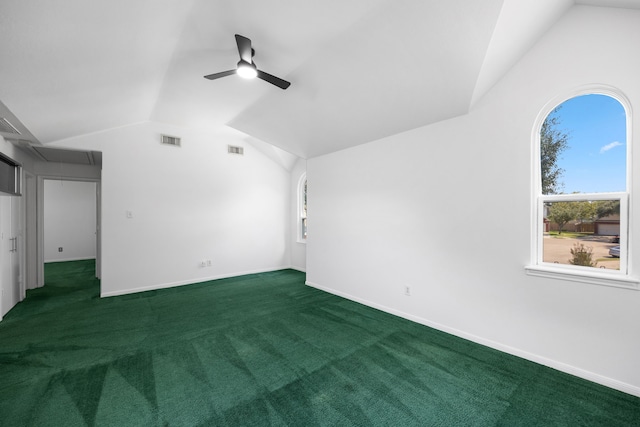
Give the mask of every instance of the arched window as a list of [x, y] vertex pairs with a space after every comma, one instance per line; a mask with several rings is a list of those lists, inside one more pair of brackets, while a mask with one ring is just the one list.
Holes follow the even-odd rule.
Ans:
[[301, 176], [299, 181], [298, 188], [298, 228], [298, 242], [306, 242], [307, 234], [307, 184], [306, 173]]
[[628, 260], [629, 246], [628, 232], [629, 226], [631, 151], [629, 146], [630, 136], [630, 105], [622, 95], [610, 89], [599, 88], [595, 90], [583, 90], [561, 103], [552, 103], [540, 117], [534, 132], [534, 227], [532, 265], [526, 269], [531, 274], [602, 284], [637, 287], [637, 280], [631, 279]]

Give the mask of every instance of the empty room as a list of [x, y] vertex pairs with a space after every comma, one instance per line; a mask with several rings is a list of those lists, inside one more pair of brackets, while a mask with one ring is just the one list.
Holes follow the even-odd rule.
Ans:
[[640, 148], [637, 142], [640, 131], [640, 0], [357, 0], [353, 1], [163, 0], [4, 0], [0, 8], [0, 426], [470, 426], [636, 426], [640, 424], [640, 226]]

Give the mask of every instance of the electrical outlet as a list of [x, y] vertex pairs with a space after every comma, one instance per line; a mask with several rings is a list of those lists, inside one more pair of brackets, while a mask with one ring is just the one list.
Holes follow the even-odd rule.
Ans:
[[205, 267], [207, 266], [207, 262], [204, 260], [202, 261], [201, 261], [200, 265], [201, 267]]
[[211, 260], [207, 260], [206, 263], [207, 266], [210, 267], [212, 266], [212, 262]]
[[59, 247], [58, 250], [58, 252], [63, 252], [63, 247]]
[[407, 296], [411, 296], [411, 287], [409, 285], [405, 285], [404, 290], [405, 295]]

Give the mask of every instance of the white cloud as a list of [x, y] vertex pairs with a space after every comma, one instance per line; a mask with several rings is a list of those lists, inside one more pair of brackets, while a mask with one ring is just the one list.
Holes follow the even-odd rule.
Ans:
[[602, 154], [618, 146], [622, 146], [623, 144], [618, 141], [614, 141], [614, 142], [608, 144], [600, 148], [600, 154]]

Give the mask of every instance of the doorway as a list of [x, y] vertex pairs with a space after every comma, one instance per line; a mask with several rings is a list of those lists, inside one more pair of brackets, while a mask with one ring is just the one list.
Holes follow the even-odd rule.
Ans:
[[42, 178], [39, 186], [42, 190], [39, 199], [41, 208], [39, 212], [39, 242], [38, 261], [39, 267], [38, 278], [39, 286], [44, 286], [44, 263], [92, 259], [96, 259], [96, 267], [95, 276], [100, 279], [100, 182], [96, 180], [62, 178]]

